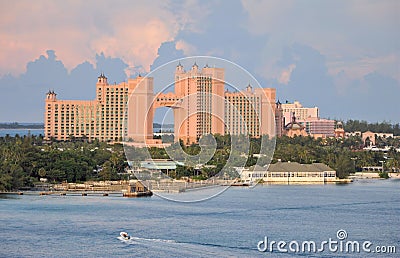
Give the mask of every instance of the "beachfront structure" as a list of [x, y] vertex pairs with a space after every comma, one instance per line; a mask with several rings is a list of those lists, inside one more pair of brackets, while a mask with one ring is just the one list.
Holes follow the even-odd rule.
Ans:
[[175, 92], [153, 94], [153, 77], [138, 77], [119, 84], [109, 84], [105, 75], [101, 74], [98, 78], [96, 86], [96, 99], [87, 101], [77, 100], [58, 100], [55, 91], [50, 91], [46, 94], [45, 107], [45, 139], [68, 140], [74, 138], [83, 138], [88, 140], [113, 141], [128, 140], [137, 143], [160, 144], [160, 140], [153, 139], [153, 118], [155, 110], [160, 107], [167, 107], [172, 108], [174, 116], [174, 127], [175, 141], [183, 140], [185, 144], [197, 143], [198, 139], [203, 135], [210, 134], [230, 134], [234, 135], [247, 134], [256, 137], [263, 135], [275, 136], [275, 122], [274, 118], [276, 89], [272, 88], [257, 89], [253, 90], [250, 84], [245, 91], [233, 92], [225, 91], [224, 74], [224, 68], [212, 68], [207, 65], [201, 70], [195, 62], [189, 71], [185, 71], [182, 65], [178, 64], [174, 75], [175, 87]]
[[282, 104], [283, 114], [285, 121], [291, 121], [293, 112], [294, 112], [297, 120], [305, 120], [310, 117], [315, 118], [319, 118], [319, 108], [317, 107], [307, 108], [302, 106], [302, 104], [298, 101], [294, 101], [294, 103], [289, 103], [287, 100], [286, 103]]
[[177, 167], [177, 165], [184, 166], [184, 163], [167, 159], [148, 159], [150, 160], [141, 161], [140, 164], [140, 169], [149, 171], [152, 173], [163, 173], [168, 176], [171, 171], [175, 171]]
[[337, 180], [336, 175], [336, 171], [328, 166], [322, 163], [302, 164], [295, 162], [277, 162], [277, 163], [269, 165], [268, 169], [263, 167], [249, 168], [241, 170], [241, 180], [244, 182], [257, 182], [258, 180], [262, 180], [266, 183], [290, 184], [297, 183], [325, 183], [334, 182]]

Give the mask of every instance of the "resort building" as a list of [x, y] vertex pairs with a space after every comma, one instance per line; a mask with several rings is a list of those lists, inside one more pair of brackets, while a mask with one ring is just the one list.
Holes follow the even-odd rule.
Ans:
[[388, 138], [392, 138], [394, 137], [393, 133], [376, 133], [371, 131], [367, 131], [363, 133], [362, 133], [361, 137], [364, 144], [364, 146], [375, 146], [376, 144], [376, 140], [379, 138], [385, 139]]
[[334, 129], [335, 137], [336, 138], [345, 138], [345, 130], [344, 130], [342, 122], [339, 121], [335, 126], [335, 131]]
[[321, 138], [334, 137], [335, 135], [335, 120], [323, 119], [316, 117], [309, 117], [309, 118], [302, 120], [298, 120], [298, 122], [304, 126], [307, 133], [315, 138]]
[[277, 163], [269, 165], [268, 169], [260, 167], [245, 169], [241, 171], [241, 180], [244, 182], [257, 182], [258, 180], [262, 180], [266, 183], [291, 184], [302, 183], [325, 183], [334, 182], [337, 180], [336, 175], [336, 171], [328, 166], [322, 163], [302, 164], [295, 162], [277, 162]]
[[293, 112], [294, 112], [297, 120], [305, 120], [308, 118], [312, 117], [319, 118], [319, 111], [318, 107], [309, 108], [303, 107], [301, 103], [297, 101], [294, 101], [294, 103], [289, 103], [287, 100], [286, 103], [282, 104], [283, 114], [285, 121], [291, 121]]
[[275, 111], [274, 102], [276, 94], [276, 90], [273, 88], [258, 88], [253, 90], [252, 86], [249, 84], [245, 91], [233, 92], [225, 91], [225, 134], [238, 135], [243, 134], [255, 137], [259, 137], [264, 134], [275, 135], [275, 122], [272, 124], [272, 118]]
[[283, 114], [283, 110], [282, 105], [279, 100], [278, 100], [275, 105], [275, 135], [278, 137], [280, 137], [285, 134], [284, 133], [285, 126], [285, 122]]
[[305, 126], [300, 123], [296, 121], [296, 117], [293, 111], [291, 122], [286, 125], [285, 126], [284, 131], [284, 135], [285, 135], [292, 138], [298, 136], [308, 136], [307, 132], [305, 130]]
[[81, 100], [61, 100], [57, 99], [57, 94], [53, 91], [49, 91], [46, 95], [45, 106], [44, 131], [46, 139], [67, 140], [75, 138], [82, 138], [90, 141], [96, 139], [103, 141], [121, 141], [126, 134], [126, 128], [123, 123], [127, 118], [127, 106], [128, 98], [138, 84], [152, 79], [139, 77], [135, 79], [130, 79], [126, 82], [118, 84], [109, 84], [104, 74], [101, 74], [98, 78], [96, 85], [96, 99], [87, 101]]
[[167, 107], [172, 108], [174, 116], [174, 129], [175, 141], [183, 140], [185, 144], [196, 143], [202, 135], [211, 134], [230, 134], [234, 135], [247, 134], [256, 137], [263, 135], [274, 136], [276, 123], [274, 116], [276, 110], [275, 101], [276, 90], [272, 88], [253, 89], [249, 84], [244, 91], [234, 92], [225, 91], [224, 68], [212, 68], [207, 65], [201, 70], [195, 62], [189, 71], [185, 71], [182, 65], [178, 64], [174, 75], [175, 87], [175, 92], [153, 94], [153, 78], [147, 77], [138, 77], [119, 84], [108, 84], [107, 78], [102, 73], [98, 78], [96, 86], [96, 99], [88, 101], [74, 100], [59, 100], [53, 90], [46, 93], [45, 110], [45, 139], [68, 140], [74, 138], [81, 138], [89, 140], [114, 141], [128, 140], [135, 143], [161, 144], [160, 140], [153, 139], [153, 118], [155, 110], [160, 107]]

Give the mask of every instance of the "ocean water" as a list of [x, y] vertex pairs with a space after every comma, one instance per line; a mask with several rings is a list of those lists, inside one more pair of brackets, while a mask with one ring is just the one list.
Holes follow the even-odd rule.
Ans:
[[[44, 129], [0, 129], [0, 137], [3, 137], [7, 135], [8, 134], [13, 137], [17, 134], [20, 136], [28, 135], [30, 133], [31, 135], [35, 135], [37, 136], [41, 134], [42, 135], [44, 135]], [[153, 131], [154, 133], [158, 133], [160, 130], [160, 128], [154, 128]]]
[[44, 129], [0, 129], [0, 137], [3, 137], [7, 135], [8, 134], [13, 137], [18, 134], [20, 136], [28, 135], [29, 133], [32, 135], [44, 135]]
[[[400, 181], [392, 180], [364, 180], [345, 185], [284, 185], [258, 186], [254, 188], [232, 187], [220, 195], [209, 200], [195, 203], [182, 203], [169, 201], [156, 196], [144, 198], [125, 198], [114, 195], [106, 197], [100, 196], [60, 195], [40, 196], [36, 193], [19, 196], [15, 195], [0, 195], [0, 257], [202, 257], [333, 257], [397, 257], [400, 252]], [[266, 237], [271, 241], [313, 241], [319, 243], [330, 238], [338, 240], [336, 234], [338, 230], [345, 230], [347, 234], [346, 240], [357, 241], [370, 241], [375, 245], [395, 246], [397, 254], [378, 254], [334, 252], [329, 251], [305, 253], [269, 251], [259, 252], [256, 245]], [[133, 237], [129, 240], [122, 240], [119, 236], [120, 231], [126, 231]]]

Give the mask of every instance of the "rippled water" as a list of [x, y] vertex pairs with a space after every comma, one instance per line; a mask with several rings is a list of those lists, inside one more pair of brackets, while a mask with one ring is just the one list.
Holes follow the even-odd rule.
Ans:
[[13, 137], [16, 135], [22, 136], [27, 135], [29, 134], [38, 136], [39, 135], [44, 135], [44, 129], [0, 129], [0, 137], [3, 137], [7, 135], [7, 134]]
[[[149, 198], [125, 198], [117, 196], [41, 196], [37, 194], [18, 196], [0, 196], [0, 257], [80, 257], [107, 257], [111, 256], [128, 257], [134, 256], [149, 257], [263, 257], [310, 256], [310, 253], [262, 253], [257, 250], [257, 243], [267, 236], [269, 240], [300, 241], [313, 240], [317, 242], [336, 237], [336, 232], [340, 229], [346, 230], [349, 240], [363, 241], [368, 240], [379, 245], [395, 245], [400, 253], [400, 181], [392, 180], [366, 180], [347, 185], [273, 186], [259, 186], [253, 189], [240, 187], [232, 188], [217, 197], [207, 201], [196, 203], [180, 203], [168, 201], [156, 196]], [[313, 256], [349, 256], [345, 253], [330, 253], [326, 251], [322, 253], [312, 253]], [[119, 236], [119, 231], [126, 231], [132, 235], [131, 240], [122, 240]], [[350, 254], [356, 257], [364, 257], [368, 254]]]

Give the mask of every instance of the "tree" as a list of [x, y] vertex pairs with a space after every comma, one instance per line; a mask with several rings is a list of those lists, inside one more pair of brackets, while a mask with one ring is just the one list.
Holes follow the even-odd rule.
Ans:
[[112, 162], [108, 161], [107, 161], [102, 165], [102, 169], [99, 173], [99, 177], [100, 176], [102, 180], [108, 181], [110, 180], [114, 180], [118, 179], [118, 175], [115, 169], [113, 166]]
[[61, 182], [66, 180], [67, 176], [65, 172], [59, 169], [53, 169], [48, 172], [48, 178], [54, 182]]
[[347, 154], [340, 154], [335, 164], [335, 168], [337, 172], [337, 176], [340, 178], [347, 178], [350, 173], [354, 172], [354, 165], [352, 161]]
[[38, 171], [38, 175], [43, 178], [44, 177], [46, 176], [46, 171], [42, 166]]

